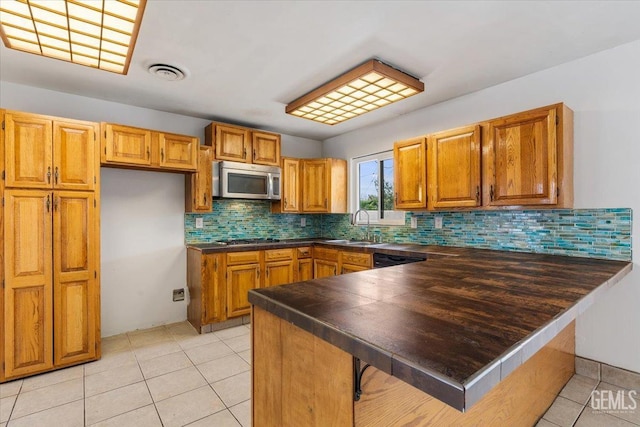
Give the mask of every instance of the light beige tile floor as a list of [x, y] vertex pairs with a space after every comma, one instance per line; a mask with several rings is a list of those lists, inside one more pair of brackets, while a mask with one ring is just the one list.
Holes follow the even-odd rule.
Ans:
[[[192, 426], [247, 427], [251, 426], [250, 356], [250, 328], [245, 325], [202, 335], [197, 334], [187, 321], [102, 339], [103, 357], [98, 361], [0, 385], [0, 427], [73, 427], [77, 426], [150, 427]], [[590, 400], [593, 390], [614, 392], [636, 390], [636, 401], [640, 403], [640, 376], [614, 368], [592, 375], [580, 365], [579, 372], [567, 384], [537, 426], [542, 427], [574, 426], [579, 427], [640, 427], [640, 407], [632, 411], [606, 413], [591, 409]]]
[[[576, 373], [565, 386], [541, 420], [537, 423], [537, 427], [635, 427], [640, 426], [640, 389], [634, 388], [624, 388], [605, 382], [605, 380], [614, 380], [633, 387], [637, 384], [625, 379], [629, 377], [634, 378], [639, 374], [630, 373], [626, 376], [622, 376], [616, 371], [616, 377], [612, 376], [599, 379], [599, 373], [594, 379]], [[607, 410], [601, 410], [597, 407], [599, 397], [603, 395], [601, 391], [610, 391], [614, 393], [613, 397], [616, 398], [618, 390], [625, 396], [627, 409]], [[596, 392], [592, 403], [592, 396], [595, 389]]]
[[107, 338], [102, 341], [103, 357], [98, 361], [0, 385], [0, 427], [43, 427], [108, 426], [123, 427], [220, 426], [247, 427], [251, 426], [250, 383], [250, 328], [245, 325], [203, 335], [199, 335], [187, 321]]

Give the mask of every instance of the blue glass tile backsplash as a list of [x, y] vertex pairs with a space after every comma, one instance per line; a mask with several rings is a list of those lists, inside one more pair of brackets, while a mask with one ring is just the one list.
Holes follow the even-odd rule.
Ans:
[[[206, 243], [223, 240], [246, 238], [264, 238], [287, 239], [320, 237], [322, 216], [318, 215], [282, 214], [271, 214], [270, 209], [271, 202], [265, 201], [230, 200], [214, 200], [212, 213], [203, 214], [185, 214], [185, 243]], [[195, 229], [195, 221], [196, 217], [202, 217], [204, 225], [202, 229]], [[306, 227], [300, 227], [301, 218], [306, 218]]]
[[[630, 261], [632, 257], [631, 239], [632, 223], [632, 210], [627, 208], [608, 209], [585, 209], [490, 211], [408, 212], [405, 216], [405, 226], [371, 226], [372, 234], [381, 235], [384, 242], [408, 243], [449, 246], [459, 246], [623, 260]], [[235, 238], [275, 238], [280, 239], [322, 237], [341, 239], [361, 239], [365, 232], [365, 226], [350, 226], [348, 214], [303, 215], [293, 214], [271, 214], [269, 201], [217, 200], [214, 204], [214, 212], [206, 214], [185, 214], [185, 239], [187, 243], [204, 243]], [[195, 217], [204, 217], [204, 229], [195, 229]], [[443, 229], [434, 228], [435, 217], [442, 217]], [[409, 226], [412, 215], [417, 218], [417, 228], [413, 229]], [[306, 218], [306, 227], [300, 227], [300, 218]]]

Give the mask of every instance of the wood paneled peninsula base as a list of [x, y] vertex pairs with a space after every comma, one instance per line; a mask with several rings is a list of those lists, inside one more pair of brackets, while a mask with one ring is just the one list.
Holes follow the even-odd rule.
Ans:
[[252, 304], [253, 423], [257, 426], [297, 425], [301, 426], [478, 425], [532, 426], [542, 416], [574, 371], [575, 318], [632, 269], [632, 264], [627, 262], [482, 250], [456, 250], [456, 256], [433, 257], [422, 262], [249, 291], [249, 299]]

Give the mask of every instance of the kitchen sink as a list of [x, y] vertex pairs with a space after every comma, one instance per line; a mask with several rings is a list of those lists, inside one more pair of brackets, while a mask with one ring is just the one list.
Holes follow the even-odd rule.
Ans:
[[361, 246], [377, 244], [379, 244], [380, 243], [369, 241], [363, 241], [349, 240], [343, 239], [341, 240], [329, 240], [325, 241], [325, 243], [336, 244], [351, 245], [356, 246], [356, 245]]

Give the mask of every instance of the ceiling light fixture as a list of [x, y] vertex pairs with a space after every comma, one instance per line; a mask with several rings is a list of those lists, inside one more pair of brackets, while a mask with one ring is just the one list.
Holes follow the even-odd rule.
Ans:
[[424, 91], [424, 84], [417, 79], [376, 59], [372, 59], [297, 99], [286, 106], [286, 113], [325, 124], [334, 125], [389, 104], [396, 102]]
[[127, 74], [145, 6], [147, 0], [0, 0], [0, 35], [6, 47], [121, 74]]

